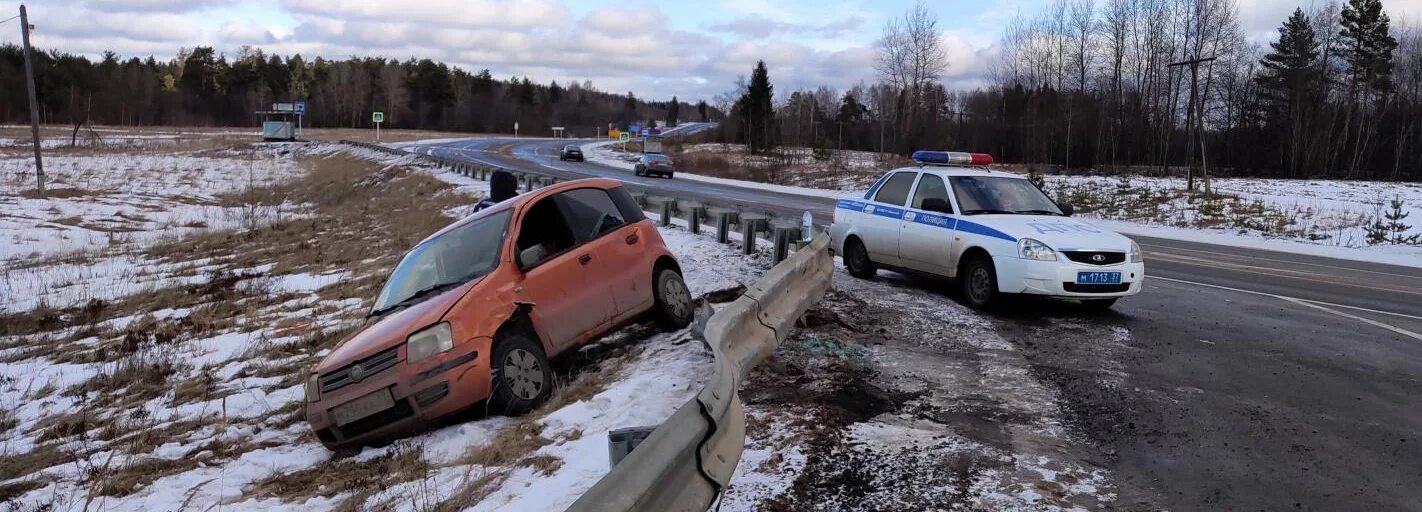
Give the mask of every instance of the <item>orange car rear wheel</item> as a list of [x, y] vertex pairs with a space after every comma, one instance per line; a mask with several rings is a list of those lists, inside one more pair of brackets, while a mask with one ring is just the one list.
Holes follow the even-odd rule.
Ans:
[[659, 326], [665, 330], [672, 331], [684, 328], [691, 322], [695, 307], [688, 288], [681, 275], [671, 268], [663, 268], [657, 272], [654, 284], [655, 300], [655, 313]]

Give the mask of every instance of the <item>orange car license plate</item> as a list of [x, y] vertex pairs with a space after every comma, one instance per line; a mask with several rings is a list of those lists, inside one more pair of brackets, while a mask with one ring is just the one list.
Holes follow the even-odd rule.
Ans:
[[394, 403], [393, 398], [389, 389], [383, 389], [356, 399], [335, 408], [331, 412], [337, 426], [342, 426], [393, 407]]

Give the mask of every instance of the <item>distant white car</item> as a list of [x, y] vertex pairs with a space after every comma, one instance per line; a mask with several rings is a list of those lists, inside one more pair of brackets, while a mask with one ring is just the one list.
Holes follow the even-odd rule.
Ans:
[[834, 249], [854, 277], [872, 278], [879, 268], [920, 272], [956, 279], [969, 306], [981, 308], [991, 305], [1001, 294], [1031, 294], [1079, 299], [1090, 307], [1109, 308], [1118, 298], [1139, 293], [1145, 276], [1142, 252], [1130, 238], [1072, 218], [1070, 205], [1058, 205], [1024, 176], [989, 170], [993, 157], [983, 154], [919, 151], [913, 155], [919, 166], [895, 169], [885, 174], [864, 196], [839, 198], [830, 231]]

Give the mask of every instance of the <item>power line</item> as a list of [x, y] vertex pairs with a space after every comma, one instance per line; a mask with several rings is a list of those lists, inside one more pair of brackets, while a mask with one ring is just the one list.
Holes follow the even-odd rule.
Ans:
[[2, 24], [19, 18], [21, 16], [15, 16], [4, 20], [0, 20], [0, 24]]

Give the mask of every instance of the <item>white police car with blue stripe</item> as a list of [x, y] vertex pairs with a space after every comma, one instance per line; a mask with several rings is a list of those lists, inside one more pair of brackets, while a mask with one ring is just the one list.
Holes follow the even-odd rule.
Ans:
[[965, 302], [974, 307], [988, 307], [1002, 294], [1028, 294], [1072, 298], [1094, 307], [1108, 308], [1120, 297], [1138, 294], [1145, 276], [1142, 250], [1127, 237], [1070, 217], [1072, 207], [1054, 202], [1024, 176], [990, 170], [991, 155], [920, 150], [912, 156], [921, 165], [888, 171], [864, 196], [839, 198], [830, 230], [834, 249], [854, 277], [872, 278], [879, 268], [958, 278]]

